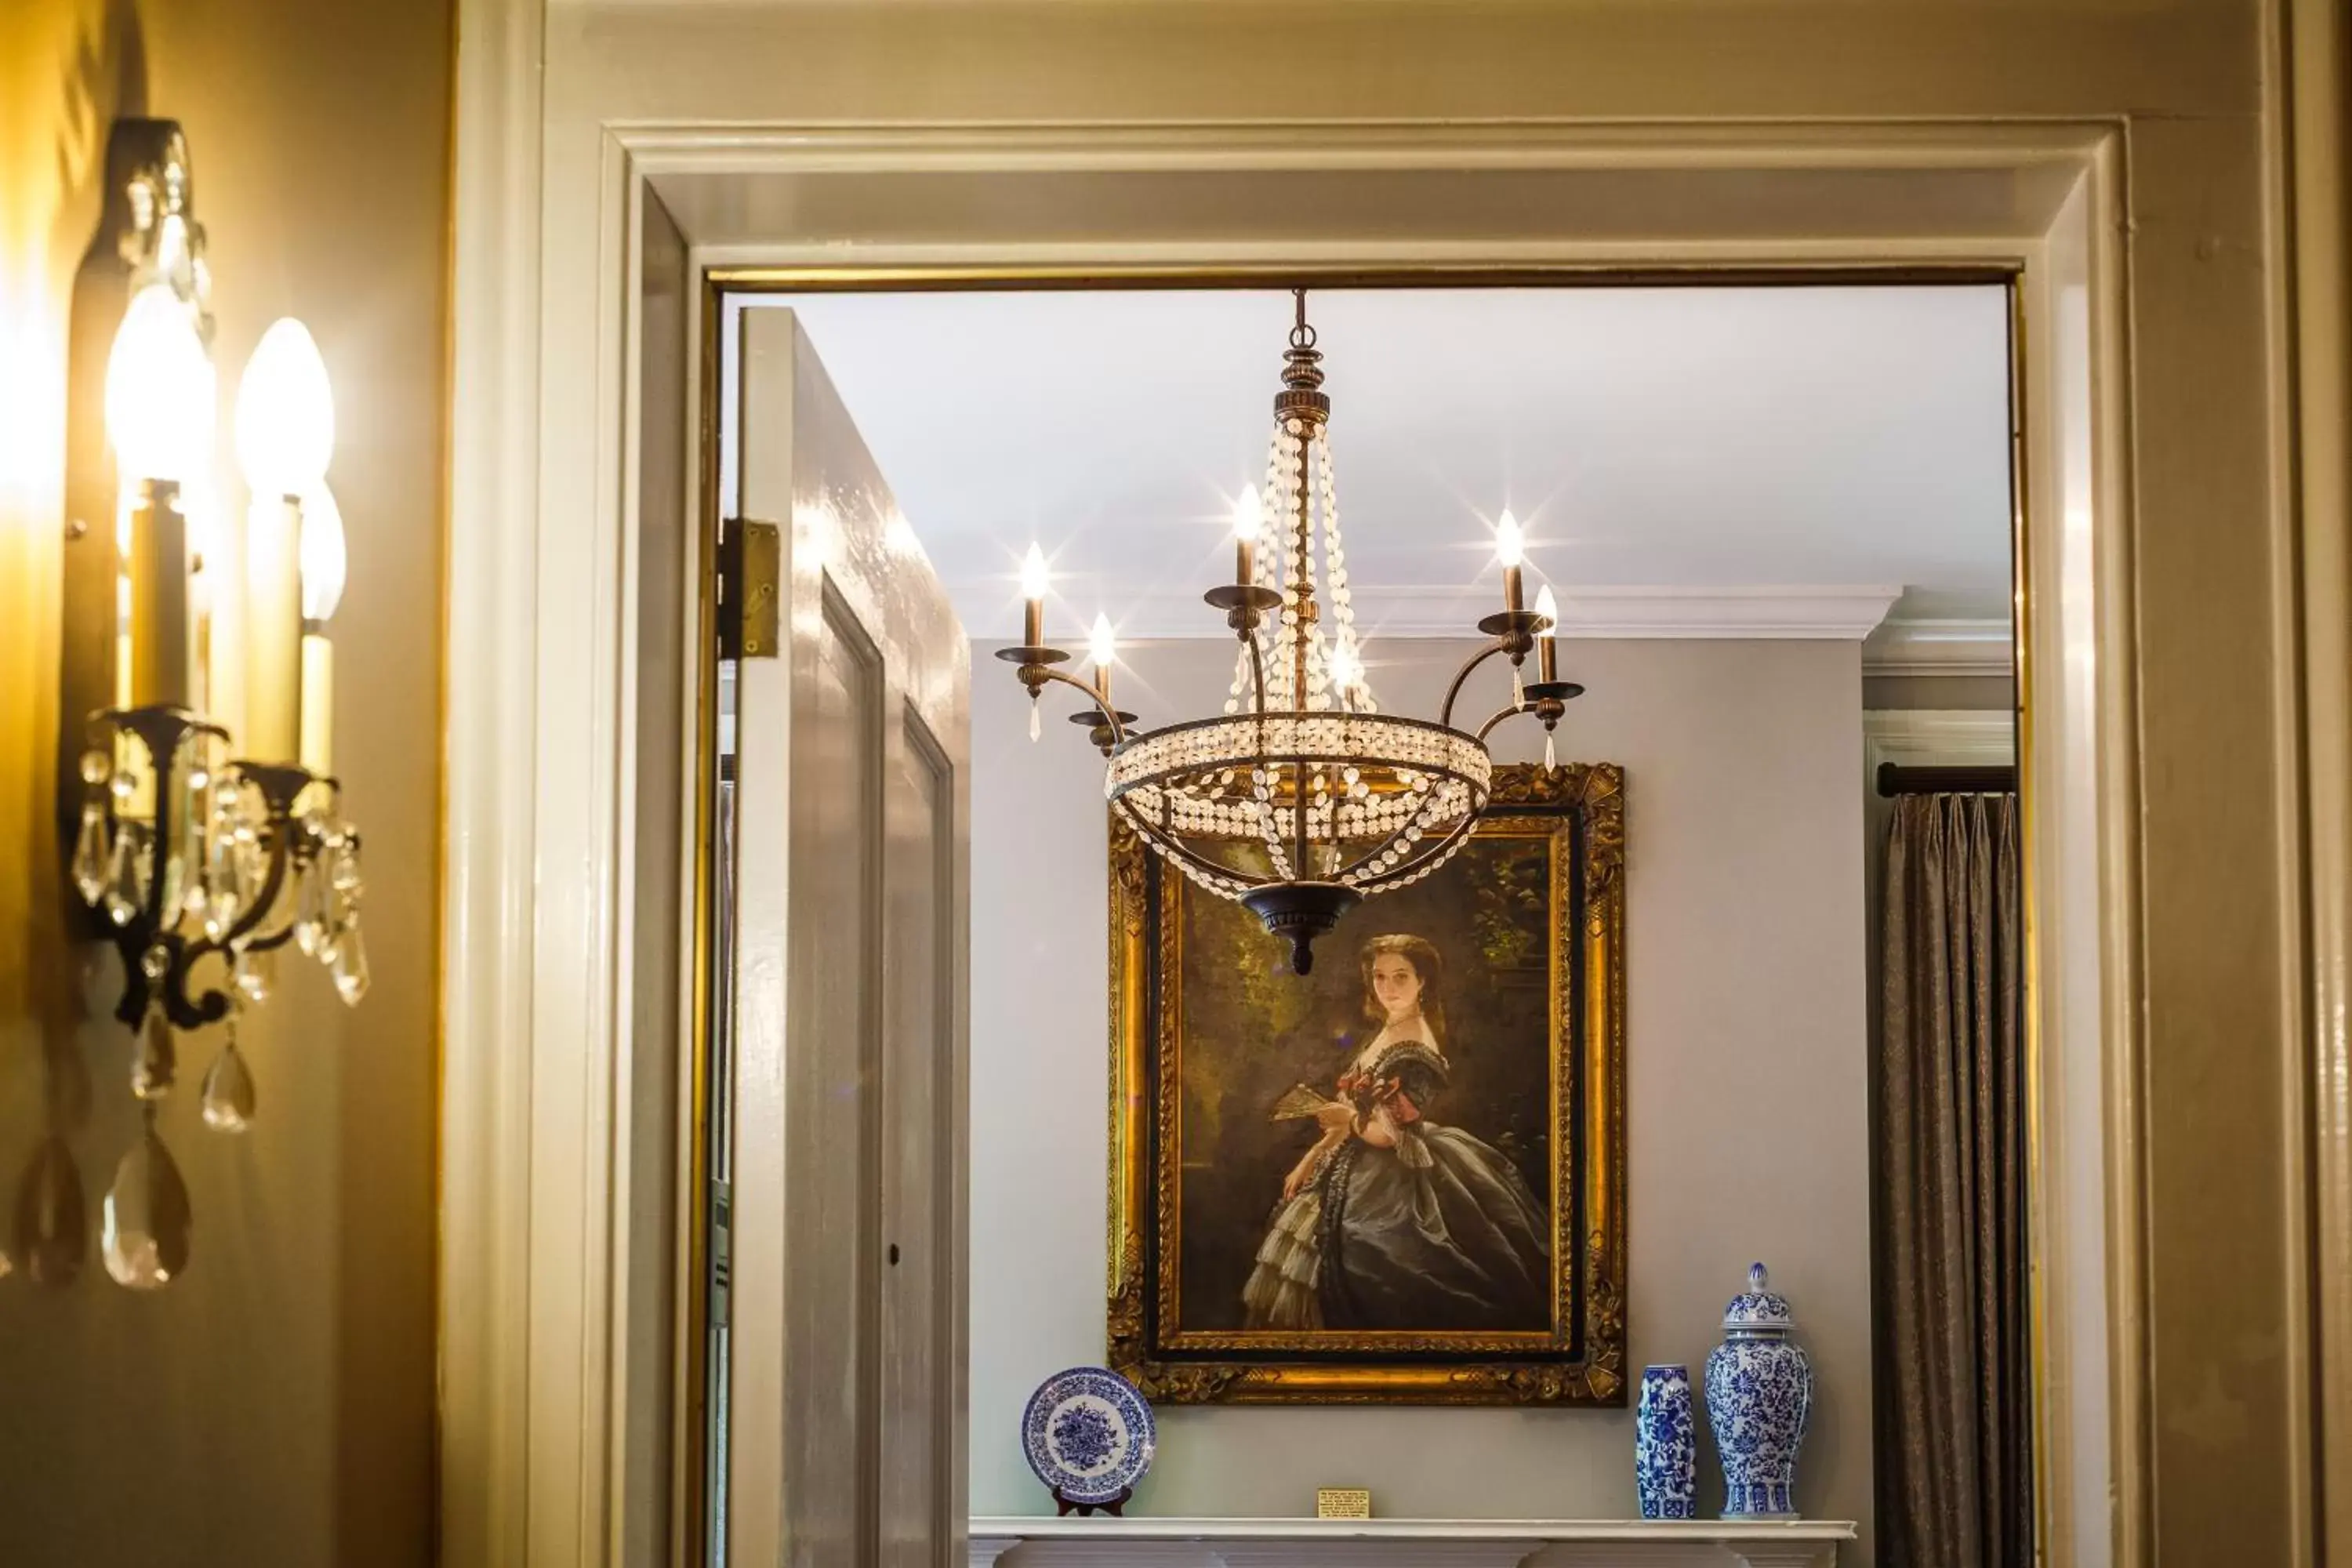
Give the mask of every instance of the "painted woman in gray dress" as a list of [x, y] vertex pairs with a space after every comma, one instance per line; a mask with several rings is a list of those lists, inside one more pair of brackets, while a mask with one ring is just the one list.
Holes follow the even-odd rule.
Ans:
[[1371, 1040], [1342, 1065], [1333, 1099], [1313, 1112], [1322, 1135], [1290, 1174], [1243, 1294], [1249, 1328], [1299, 1330], [1541, 1330], [1549, 1325], [1549, 1227], [1543, 1207], [1515, 1164], [1485, 1142], [1432, 1115], [1450, 1079], [1442, 994], [1443, 961], [1435, 946], [1419, 936], [1391, 934], [1370, 938], [1361, 951], [1367, 1021], [1381, 1026]]

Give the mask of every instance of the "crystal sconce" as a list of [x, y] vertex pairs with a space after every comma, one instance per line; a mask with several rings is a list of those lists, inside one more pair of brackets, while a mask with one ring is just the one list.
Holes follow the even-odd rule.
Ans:
[[[286, 946], [326, 966], [342, 1000], [356, 1005], [370, 984], [360, 920], [360, 845], [331, 770], [331, 648], [326, 629], [342, 591], [346, 564], [341, 519], [325, 482], [334, 436], [331, 390], [310, 333], [290, 317], [268, 328], [247, 367], [236, 395], [235, 442], [251, 502], [241, 536], [242, 582], [227, 582], [212, 479], [216, 397], [205, 265], [184, 139], [169, 122], [149, 122], [156, 156], [131, 177], [121, 254], [129, 269], [129, 301], [106, 365], [105, 426], [117, 472], [110, 704], [89, 717], [79, 775], [85, 789], [69, 863], [72, 886], [121, 959], [122, 987], [111, 1011], [137, 1040], [130, 1087], [144, 1110], [142, 1136], [123, 1158], [101, 1208], [100, 1242], [109, 1274], [127, 1288], [160, 1289], [187, 1265], [190, 1207], [184, 1183], [155, 1130], [157, 1107], [176, 1085], [179, 1037], [225, 1025], [225, 1043], [202, 1080], [202, 1121], [218, 1132], [245, 1131], [256, 1113], [254, 1080], [236, 1042], [239, 1014], [268, 1000]], [[33, 1208], [51, 1231], [80, 1203], [56, 1165], [63, 1142], [53, 1134], [26, 1170], [16, 1210], [20, 1234]], [[215, 624], [235, 615], [245, 656], [238, 669], [215, 669]], [[246, 717], [241, 739], [210, 715], [234, 679]]]

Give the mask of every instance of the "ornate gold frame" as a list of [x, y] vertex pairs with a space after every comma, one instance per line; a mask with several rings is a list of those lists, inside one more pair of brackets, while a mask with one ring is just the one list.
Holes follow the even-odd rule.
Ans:
[[[1175, 1124], [1181, 1019], [1175, 1005], [1185, 880], [1165, 875], [1130, 828], [1111, 821], [1109, 1034], [1112, 1053], [1107, 1361], [1153, 1399], [1171, 1403], [1347, 1403], [1620, 1405], [1625, 1402], [1626, 1221], [1624, 1080], [1623, 770], [1608, 763], [1499, 767], [1479, 836], [1548, 836], [1565, 850], [1554, 853], [1552, 1101], [1556, 1122], [1551, 1174], [1555, 1260], [1555, 1318], [1549, 1332], [1493, 1335], [1162, 1331], [1178, 1297], [1172, 1251], [1159, 1245], [1179, 1226], [1171, 1140], [1160, 1134]], [[1561, 921], [1580, 847], [1583, 875], [1581, 930], [1565, 930]], [[1349, 1358], [1310, 1362], [1274, 1359], [1313, 1351]], [[1570, 1184], [1579, 1197], [1572, 1219], [1559, 1195]]]

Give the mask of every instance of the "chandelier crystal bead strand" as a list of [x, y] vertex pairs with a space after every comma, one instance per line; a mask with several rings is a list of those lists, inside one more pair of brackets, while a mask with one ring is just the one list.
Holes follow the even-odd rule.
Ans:
[[[1557, 679], [1550, 614], [1522, 605], [1520, 529], [1506, 513], [1496, 534], [1505, 569], [1505, 610], [1478, 623], [1487, 640], [1457, 672], [1436, 721], [1381, 713], [1370, 685], [1352, 604], [1329, 435], [1331, 402], [1301, 289], [1275, 407], [1264, 485], [1248, 488], [1234, 509], [1235, 580], [1204, 595], [1238, 640], [1234, 676], [1221, 714], [1142, 731], [1109, 701], [1110, 626], [1098, 618], [1091, 639], [1092, 685], [1057, 669], [1070, 655], [1043, 643], [1045, 561], [1034, 544], [1024, 563], [1024, 640], [998, 653], [1013, 664], [1034, 702], [1055, 681], [1084, 692], [1089, 707], [1073, 715], [1108, 758], [1105, 793], [1114, 811], [1161, 858], [1201, 887], [1249, 907], [1272, 934], [1289, 942], [1293, 970], [1309, 973], [1313, 942], [1362, 900], [1423, 879], [1460, 850], [1489, 800], [1493, 767], [1485, 737], [1505, 719], [1525, 712], [1551, 731], [1580, 687]], [[1498, 653], [1514, 666], [1514, 699], [1475, 732], [1454, 727], [1452, 712], [1472, 671]], [[1543, 680], [1521, 685], [1517, 668], [1541, 641]]]

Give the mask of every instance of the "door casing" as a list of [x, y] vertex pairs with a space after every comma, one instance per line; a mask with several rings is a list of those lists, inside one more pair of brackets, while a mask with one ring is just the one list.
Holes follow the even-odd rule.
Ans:
[[[2022, 571], [2031, 789], [2071, 812], [2030, 826], [2035, 864], [2038, 1418], [2069, 1461], [2044, 1471], [2043, 1527], [2053, 1562], [2147, 1562], [2158, 1534], [2153, 1474], [2160, 1436], [2158, 1352], [2177, 1365], [2192, 1349], [2150, 1327], [2149, 1165], [2145, 953], [2180, 936], [2141, 905], [2141, 810], [2188, 786], [2139, 775], [2146, 732], [2134, 550], [2133, 441], [2167, 443], [2160, 467], [2232, 462], [2263, 408], [2236, 408], [2208, 429], [2169, 406], [2132, 411], [2134, 315], [2191, 292], [2179, 279], [2132, 277], [2120, 247], [2132, 127], [2119, 119], [1588, 123], [1505, 117], [1473, 124], [1318, 121], [938, 125], [911, 116], [791, 125], [758, 121], [724, 29], [677, 37], [552, 34], [570, 68], [561, 103], [542, 104], [536, 71], [551, 39], [535, 8], [476, 3], [480, 48], [460, 64], [458, 431], [452, 529], [452, 661], [499, 691], [451, 696], [451, 955], [448, 978], [445, 1464], [468, 1472], [445, 1491], [449, 1562], [617, 1562], [633, 1511], [664, 1505], [625, 1486], [628, 1457], [662, 1418], [617, 1396], [649, 1348], [614, 1310], [612, 1279], [636, 1246], [610, 1095], [641, 1045], [614, 1021], [632, 914], [614, 899], [625, 852], [612, 805], [661, 738], [629, 733], [614, 654], [638, 510], [625, 484], [647, 420], [690, 419], [690, 386], [671, 405], [634, 395], [637, 212], [654, 199], [679, 216], [698, 276], [817, 266], [879, 279], [902, 268], [1030, 268], [1093, 276], [1130, 269], [1517, 267], [1679, 275], [1923, 263], [2016, 267], [2026, 361]], [[1401, 233], [1394, 216], [1335, 202], [1310, 226], [1262, 202], [1265, 182], [1430, 170], [1523, 204], [1531, 174], [1572, 195], [1549, 221], [1441, 235]], [[2286, 1412], [2245, 1455], [2184, 1489], [2170, 1537], [2195, 1542], [2204, 1498], [2293, 1494], [2257, 1553], [2307, 1562], [2315, 1450], [2307, 1415]], [[1021, 232], [926, 230], [942, 189], [980, 196], [1007, 179], [1028, 182]], [[2304, 1225], [2302, 1105], [2290, 1073], [2275, 1125], [2295, 1184], [2241, 1194], [2263, 1225]], [[2283, 1323], [2290, 1384], [2317, 1377], [2300, 1331], [2310, 1282], [2291, 1261], [2284, 1277], [2245, 1282]], [[1171, 190], [1166, 224], [1089, 230], [1105, 178]], [[2169, 166], [2142, 152], [2131, 163], [2137, 192], [2168, 176], [2177, 195], [2253, 176], [2232, 153]], [[1690, 179], [1727, 174], [1784, 197], [1690, 216]], [[2281, 958], [2266, 1005], [2290, 1038], [2301, 1037], [2305, 970]], [[529, 1149], [527, 1181], [500, 1198], [501, 1138]], [[2293, 834], [2294, 756], [2278, 758], [2277, 834]], [[495, 221], [478, 221], [504, 180], [540, 196]], [[533, 767], [499, 769], [499, 742], [530, 734]], [[2252, 841], [2284, 858], [2293, 847], [2257, 824]], [[2220, 1007], [2218, 993], [2180, 990], [2179, 1005]], [[2008, 209], [1987, 208], [1988, 182], [2012, 194]], [[796, 211], [841, 231], [795, 228]], [[540, 519], [578, 520], [563, 538]]]

